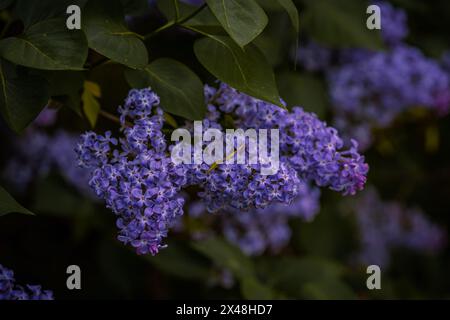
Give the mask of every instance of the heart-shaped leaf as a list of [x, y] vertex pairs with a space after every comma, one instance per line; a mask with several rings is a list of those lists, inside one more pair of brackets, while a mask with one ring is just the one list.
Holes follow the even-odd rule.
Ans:
[[300, 29], [299, 16], [298, 11], [295, 5], [292, 0], [277, 0], [281, 6], [285, 9], [288, 14], [295, 31], [298, 35]]
[[206, 0], [209, 7], [226, 31], [237, 44], [242, 47], [248, 44], [262, 32], [268, 23], [268, 19], [263, 9], [253, 0]]
[[136, 88], [151, 87], [160, 96], [162, 108], [166, 111], [186, 118], [192, 120], [202, 120], [206, 112], [206, 108], [204, 102], [203, 85], [198, 76], [187, 67], [174, 59], [163, 58], [154, 61], [142, 70], [134, 70], [130, 69], [126, 71], [126, 76], [127, 80], [131, 86]]
[[148, 57], [147, 50], [142, 40], [143, 37], [127, 29], [123, 19], [123, 10], [118, 0], [97, 0], [93, 1], [89, 1], [83, 11], [84, 15], [82, 20], [83, 28], [87, 36], [89, 47], [110, 59], [133, 68], [145, 67], [148, 62]]
[[19, 213], [31, 215], [35, 215], [33, 213], [19, 204], [1, 185], [0, 188], [0, 216], [7, 215], [5, 214], [12, 213]]
[[67, 30], [64, 19], [57, 18], [40, 22], [32, 26], [23, 34], [17, 37], [6, 38], [0, 41], [0, 56], [16, 64], [38, 69], [55, 70], [78, 70], [82, 69], [87, 57], [88, 49], [86, 38], [81, 30]]
[[197, 40], [194, 46], [194, 50], [198, 59], [207, 70], [221, 81], [225, 82], [236, 89], [257, 98], [264, 100], [282, 107], [277, 88], [273, 71], [266, 59], [259, 49], [252, 44], [247, 45], [244, 49], [240, 48], [231, 38], [224, 36], [211, 36]]
[[14, 66], [4, 60], [0, 60], [0, 111], [7, 123], [14, 131], [19, 132], [23, 130], [26, 126], [33, 121], [46, 105], [50, 96], [48, 83], [45, 78], [40, 76], [21, 73], [17, 73]]

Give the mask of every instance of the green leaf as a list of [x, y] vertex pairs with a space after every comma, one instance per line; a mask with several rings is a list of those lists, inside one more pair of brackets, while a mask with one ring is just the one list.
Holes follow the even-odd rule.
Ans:
[[90, 48], [112, 60], [133, 68], [145, 67], [148, 62], [148, 57], [147, 50], [142, 40], [142, 36], [128, 30], [124, 22], [123, 10], [118, 0], [97, 0], [93, 1], [89, 1], [83, 11], [84, 15], [82, 20], [83, 28], [86, 34]]
[[[268, 26], [263, 33], [258, 36], [252, 43], [263, 53], [270, 65], [275, 67], [278, 66], [286, 61], [286, 48], [292, 46], [293, 37], [293, 32], [286, 32], [286, 20], [284, 18], [272, 19]], [[295, 35], [295, 42], [297, 39], [297, 35]]]
[[[193, 26], [209, 33], [216, 34], [226, 34], [225, 30], [222, 28], [220, 23], [208, 7], [206, 7], [190, 19], [182, 24], [188, 26]], [[164, 15], [168, 21], [174, 21], [176, 17], [176, 12], [173, 1], [162, 0], [158, 0], [157, 5], [159, 9]], [[194, 6], [181, 2], [178, 3], [179, 13], [179, 19], [183, 19], [183, 18], [188, 16], [198, 9], [198, 7]]]
[[33, 213], [19, 204], [1, 185], [0, 187], [0, 216], [7, 215], [5, 214], [12, 213], [19, 213], [31, 215], [35, 215]]
[[253, 0], [206, 0], [209, 7], [221, 24], [231, 37], [239, 46], [243, 47], [248, 44], [262, 32], [268, 23], [268, 19], [263, 9]]
[[295, 5], [292, 0], [277, 0], [281, 6], [285, 9], [288, 14], [295, 31], [298, 34], [300, 30], [299, 14], [297, 9]]
[[30, 123], [34, 120], [46, 105], [50, 96], [49, 93], [48, 83], [44, 77], [16, 72], [15, 67], [3, 60], [0, 60], [0, 112], [7, 123], [15, 132], [20, 132]]
[[202, 120], [206, 112], [206, 107], [204, 102], [203, 85], [198, 76], [183, 64], [175, 60], [166, 58], [162, 58], [154, 61], [142, 70], [136, 70], [128, 69], [125, 74], [128, 82], [132, 87], [137, 88], [151, 87], [159, 96], [161, 100], [161, 106], [166, 111], [186, 118], [192, 120]]
[[[157, 7], [166, 18], [169, 21], [174, 21], [176, 18], [176, 11], [173, 0], [168, 1], [166, 0], [157, 0], [156, 3], [157, 3]], [[197, 7], [179, 1], [178, 4], [178, 8], [180, 17], [182, 16], [186, 16], [194, 12], [197, 8]]]
[[328, 104], [328, 98], [325, 84], [322, 79], [313, 75], [307, 73], [285, 72], [278, 75], [277, 80], [282, 98], [286, 101], [289, 106], [301, 106], [307, 111], [316, 113], [320, 117], [325, 116]]
[[366, 26], [367, 14], [366, 16], [367, 2], [359, 0], [345, 0], [341, 1], [329, 0], [308, 0], [306, 10], [304, 14], [304, 25], [307, 32], [312, 38], [318, 42], [337, 47], [361, 47], [371, 49], [383, 49], [383, 44], [380, 32], [376, 30], [369, 30]]
[[0, 41], [0, 56], [16, 64], [38, 69], [55, 70], [71, 70], [82, 69], [87, 57], [88, 49], [86, 38], [81, 30], [67, 30], [64, 19], [57, 18], [40, 22], [32, 26], [23, 34], [17, 37], [6, 38]]
[[92, 127], [95, 127], [96, 122], [101, 108], [99, 103], [97, 99], [101, 97], [101, 90], [98, 84], [90, 81], [84, 81], [84, 90], [82, 96], [83, 110], [88, 120]]
[[254, 276], [254, 268], [251, 260], [236, 247], [231, 245], [223, 240], [218, 238], [212, 238], [193, 243], [193, 248], [208, 257], [218, 265], [231, 271], [234, 275], [240, 279], [243, 279]]
[[234, 43], [231, 38], [223, 36], [211, 36], [197, 40], [194, 46], [194, 50], [198, 59], [207, 70], [217, 78], [238, 90], [257, 98], [267, 101], [282, 107], [276, 85], [274, 74], [272, 69], [264, 56], [258, 48], [250, 43], [244, 50]]

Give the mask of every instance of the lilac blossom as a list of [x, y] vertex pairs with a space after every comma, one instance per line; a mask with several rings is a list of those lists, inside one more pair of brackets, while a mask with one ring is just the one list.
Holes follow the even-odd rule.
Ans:
[[221, 84], [218, 90], [207, 88], [207, 97], [214, 97], [214, 99], [208, 102], [210, 109], [214, 107], [223, 112], [234, 115], [236, 127], [246, 129], [250, 128], [259, 129], [278, 128], [280, 133], [280, 142], [281, 162], [287, 167], [292, 167], [297, 173], [300, 179], [307, 182], [312, 181], [320, 187], [328, 187], [345, 195], [351, 195], [364, 188], [368, 166], [357, 150], [358, 144], [353, 139], [351, 149], [345, 150], [343, 141], [338, 135], [337, 130], [327, 126], [325, 122], [319, 120], [315, 114], [306, 112], [301, 107], [293, 107], [291, 112], [241, 93], [225, 84]]
[[[174, 164], [169, 156], [175, 145], [168, 145], [162, 130], [164, 124], [163, 113], [159, 105], [159, 97], [149, 89], [131, 90], [123, 106], [119, 108], [122, 138], [113, 138], [111, 131], [102, 135], [90, 132], [83, 134], [77, 149], [79, 164], [91, 171], [92, 177], [89, 183], [95, 192], [118, 217], [119, 240], [135, 247], [139, 254], [155, 254], [164, 246], [163, 239], [167, 236], [168, 230], [176, 224], [183, 212], [184, 200], [180, 193], [184, 187], [194, 186], [200, 190], [197, 194], [209, 212], [241, 212], [262, 209], [278, 204], [288, 205], [293, 203], [307, 205], [307, 199], [300, 200], [305, 183], [313, 182], [319, 186], [326, 186], [345, 195], [354, 193], [363, 188], [368, 168], [362, 156], [358, 154], [356, 141], [349, 150], [342, 150], [343, 144], [336, 131], [319, 120], [315, 115], [305, 112], [300, 108], [295, 108], [291, 113], [278, 107], [250, 97], [222, 84], [218, 90], [205, 86], [205, 93], [209, 111], [203, 122], [203, 130], [210, 128], [222, 129], [223, 117], [227, 115], [233, 117], [235, 128], [278, 128], [282, 132], [281, 143], [282, 156], [278, 172], [271, 175], [261, 175], [261, 167], [266, 164], [231, 164], [223, 163], [214, 165], [200, 164]], [[283, 231], [273, 233], [272, 237], [283, 236]], [[192, 123], [187, 122], [186, 128], [192, 128]]]
[[129, 244], [135, 248], [138, 254], [155, 254], [164, 246], [163, 239], [167, 236], [168, 230], [182, 214], [184, 201], [179, 192], [187, 182], [186, 175], [186, 169], [182, 166], [175, 166], [166, 150], [167, 146], [162, 132], [163, 120], [163, 113], [159, 106], [159, 97], [147, 88], [143, 90], [131, 90], [123, 106], [118, 109], [121, 121], [121, 132], [123, 136], [119, 139], [114, 138], [110, 131], [101, 136], [91, 131], [83, 134], [77, 150], [80, 165], [90, 169], [92, 173], [92, 177], [89, 183], [99, 197], [103, 198], [107, 206], [117, 215], [118, 239], [125, 244]]

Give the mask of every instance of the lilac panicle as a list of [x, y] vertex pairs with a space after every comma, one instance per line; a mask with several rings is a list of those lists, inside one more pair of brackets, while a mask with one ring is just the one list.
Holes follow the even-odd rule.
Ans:
[[206, 97], [213, 97], [213, 100], [207, 102], [210, 108], [216, 108], [220, 111], [234, 115], [236, 127], [244, 129], [267, 129], [278, 128], [280, 133], [280, 143], [281, 163], [288, 167], [292, 167], [303, 181], [312, 181], [322, 187], [328, 187], [345, 195], [352, 195], [364, 187], [368, 170], [368, 166], [357, 150], [358, 145], [356, 141], [352, 141], [352, 146], [347, 151], [343, 149], [343, 142], [334, 128], [327, 126], [325, 122], [319, 120], [315, 114], [306, 112], [301, 107], [294, 107], [291, 112], [276, 106], [241, 93], [225, 84], [221, 84], [219, 89], [207, 88]]
[[[213, 166], [201, 163], [175, 165], [169, 156], [175, 145], [168, 145], [162, 131], [164, 122], [158, 96], [152, 90], [131, 90], [123, 107], [119, 107], [122, 137], [116, 140], [109, 131], [102, 135], [90, 131], [83, 135], [77, 149], [79, 164], [91, 170], [92, 176], [89, 183], [95, 192], [118, 217], [119, 241], [133, 245], [139, 254], [155, 254], [164, 246], [163, 241], [168, 231], [183, 213], [183, 198], [179, 195], [182, 189], [189, 186], [195, 186], [199, 189], [198, 196], [210, 212], [227, 211], [233, 212], [261, 210], [275, 204], [288, 205], [297, 200], [306, 184], [312, 182], [319, 186], [326, 186], [345, 195], [355, 193], [364, 187], [368, 167], [357, 151], [357, 145], [354, 141], [351, 149], [343, 150], [343, 144], [334, 129], [327, 126], [314, 115], [297, 108], [290, 112], [238, 92], [222, 83], [219, 90], [206, 86], [205, 91], [209, 111], [203, 122], [203, 130], [210, 128], [222, 129], [223, 117], [232, 116], [235, 128], [271, 129], [276, 127], [281, 133], [281, 158], [278, 172], [271, 175], [263, 175], [260, 170], [264, 164], [230, 164], [224, 163]], [[188, 122], [185, 127], [190, 130], [193, 124]], [[244, 149], [248, 156], [249, 149]]]
[[164, 247], [163, 240], [167, 235], [168, 230], [182, 213], [184, 200], [178, 194], [187, 181], [186, 176], [186, 169], [182, 166], [175, 166], [168, 155], [166, 143], [162, 132], [163, 120], [163, 114], [159, 106], [159, 97], [149, 89], [131, 90], [123, 106], [118, 109], [120, 116], [122, 137], [118, 139], [114, 138], [110, 132], [100, 135], [93, 132], [88, 132], [83, 135], [77, 149], [79, 164], [92, 170], [92, 177], [89, 183], [99, 197], [104, 199], [107, 206], [118, 216], [117, 223], [119, 230], [118, 240], [126, 244], [130, 244], [135, 247], [138, 254], [155, 254]]

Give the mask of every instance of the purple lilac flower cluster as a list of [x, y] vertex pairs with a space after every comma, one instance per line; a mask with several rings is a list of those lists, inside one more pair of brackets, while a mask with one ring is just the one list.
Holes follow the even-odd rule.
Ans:
[[427, 58], [417, 49], [409, 46], [399, 45], [390, 51], [374, 53], [365, 59], [344, 65], [329, 72], [330, 95], [336, 114], [336, 126], [353, 136], [357, 134], [362, 137], [363, 147], [367, 147], [370, 143], [370, 130], [374, 127], [385, 127], [391, 124], [397, 115], [409, 108], [419, 106], [432, 108], [441, 113], [447, 112], [450, 105], [450, 81], [448, 76], [441, 68], [437, 62]]
[[24, 287], [15, 284], [14, 272], [4, 267], [0, 263], [0, 300], [53, 300], [53, 293], [48, 290], [42, 290], [40, 285], [27, 285]]
[[345, 195], [352, 195], [364, 187], [368, 166], [364, 161], [364, 157], [358, 153], [356, 141], [352, 141], [352, 147], [348, 150], [343, 150], [343, 142], [334, 128], [327, 126], [325, 122], [319, 120], [315, 114], [306, 112], [301, 107], [294, 107], [291, 112], [241, 93], [225, 84], [221, 84], [218, 90], [207, 88], [207, 97], [214, 97], [209, 102], [209, 108], [214, 111], [214, 108], [225, 113], [234, 114], [236, 127], [244, 129], [252, 128], [257, 129], [278, 128], [280, 133], [280, 144], [281, 162], [287, 167], [292, 167], [297, 173], [300, 179], [307, 182], [311, 181], [321, 187], [328, 187]]
[[357, 256], [357, 260], [361, 263], [366, 264], [376, 264], [381, 266], [385, 266], [389, 265], [391, 249], [398, 248], [405, 248], [416, 251], [427, 252], [435, 252], [442, 248], [445, 243], [446, 237], [444, 231], [428, 220], [428, 219], [420, 209], [403, 207], [400, 203], [394, 202], [383, 202], [374, 188], [369, 188], [365, 190], [360, 199], [353, 203], [353, 209], [355, 213], [361, 239], [361, 249]]
[[[190, 165], [188, 167], [189, 184], [199, 186], [202, 190], [197, 194], [206, 204], [208, 211], [215, 212], [229, 208], [246, 211], [255, 208], [263, 208], [274, 202], [291, 203], [297, 194], [300, 180], [295, 170], [289, 164], [281, 163], [278, 171], [272, 175], [265, 175], [261, 174], [261, 170], [262, 164], [239, 164], [235, 163], [231, 164], [223, 163], [218, 165], [212, 169], [210, 165], [203, 163]], [[221, 126], [216, 122], [207, 119], [203, 121], [203, 129], [205, 130], [209, 127], [221, 128]], [[246, 156], [248, 160], [248, 148], [246, 148]], [[235, 149], [239, 147], [235, 144]]]
[[104, 199], [107, 206], [118, 216], [117, 223], [119, 230], [119, 240], [136, 248], [138, 254], [156, 254], [160, 248], [164, 247], [163, 240], [167, 235], [168, 230], [182, 213], [184, 201], [182, 197], [178, 195], [180, 190], [187, 182], [187, 172], [185, 166], [175, 166], [170, 158], [162, 131], [163, 121], [163, 113], [159, 106], [159, 97], [149, 89], [142, 90], [131, 90], [123, 107], [119, 107], [122, 137], [118, 140], [112, 137], [111, 132], [101, 135], [91, 132], [84, 134], [76, 150], [79, 158], [79, 164], [92, 170], [92, 177], [89, 183], [99, 197]]
[[[303, 186], [310, 181], [320, 186], [327, 186], [346, 195], [353, 194], [364, 187], [368, 166], [356, 150], [356, 142], [350, 150], [341, 151], [343, 143], [333, 128], [328, 127], [315, 116], [297, 107], [292, 113], [239, 92], [222, 83], [218, 90], [207, 86], [205, 90], [209, 113], [203, 121], [203, 130], [210, 128], [222, 129], [221, 122], [226, 115], [235, 119], [234, 128], [248, 129], [280, 128], [282, 157], [279, 169], [274, 175], [262, 175], [260, 168], [265, 164], [218, 164], [214, 167], [206, 164], [175, 165], [169, 156], [175, 145], [167, 145], [162, 129], [164, 122], [158, 96], [151, 89], [131, 90], [123, 107], [119, 107], [122, 137], [118, 140], [112, 137], [111, 132], [101, 135], [91, 132], [84, 134], [76, 150], [81, 165], [91, 170], [92, 176], [89, 184], [95, 191], [118, 216], [119, 239], [134, 246], [140, 254], [150, 253], [155, 254], [164, 246], [162, 242], [168, 231], [183, 213], [183, 199], [180, 194], [181, 189], [193, 185], [200, 189], [198, 195], [210, 212], [225, 211], [246, 211], [265, 208], [272, 204], [291, 204], [299, 195]], [[186, 123], [186, 128], [192, 128], [192, 123]]]

